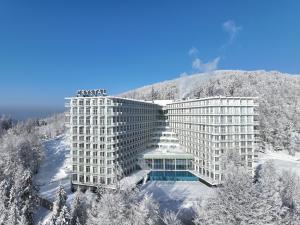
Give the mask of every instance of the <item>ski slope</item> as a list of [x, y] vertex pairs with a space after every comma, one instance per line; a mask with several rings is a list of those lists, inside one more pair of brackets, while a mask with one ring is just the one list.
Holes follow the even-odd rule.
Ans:
[[[39, 171], [34, 180], [37, 185], [39, 189], [39, 196], [54, 202], [56, 191], [58, 190], [59, 184], [63, 186], [68, 196], [68, 204], [72, 199], [73, 195], [71, 191], [70, 174], [70, 165], [69, 161], [70, 149], [67, 143], [67, 139], [65, 135], [61, 135], [53, 139], [47, 140], [43, 142], [44, 152], [44, 158], [42, 161]], [[39, 207], [35, 217], [35, 221], [43, 221], [47, 216], [51, 212], [41, 207]]]

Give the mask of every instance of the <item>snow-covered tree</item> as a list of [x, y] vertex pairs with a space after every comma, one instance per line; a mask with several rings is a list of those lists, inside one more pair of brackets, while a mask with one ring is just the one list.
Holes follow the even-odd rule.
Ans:
[[296, 132], [291, 132], [289, 137], [288, 144], [289, 142], [288, 146], [288, 150], [290, 155], [295, 155], [296, 152], [300, 152], [300, 133]]
[[283, 212], [282, 205], [282, 200], [280, 194], [281, 185], [280, 182], [280, 178], [276, 171], [274, 164], [270, 160], [264, 164], [259, 172], [259, 177], [257, 182], [255, 186], [258, 192], [258, 198], [259, 200], [257, 204], [260, 211], [260, 213], [256, 215], [257, 219], [265, 224], [273, 224], [281, 220], [281, 216]]
[[8, 130], [13, 127], [12, 119], [4, 115], [3, 114], [0, 118], [0, 136], [1, 136]]
[[57, 192], [56, 193], [56, 198], [53, 204], [53, 214], [54, 216], [58, 216], [60, 213], [62, 209], [66, 204], [67, 196], [65, 191], [62, 185], [61, 184], [58, 188]]
[[105, 186], [100, 183], [99, 183], [96, 188], [96, 190], [97, 198], [100, 199], [102, 195], [106, 192]]
[[[64, 224], [66, 221], [68, 225], [69, 223], [70, 225], [70, 213], [66, 205], [67, 196], [63, 186], [60, 185], [56, 193], [56, 198], [53, 204], [53, 209], [50, 217], [47, 222], [46, 220], [46, 225], [53, 225]], [[61, 218], [60, 219], [60, 220], [57, 219]]]
[[70, 213], [67, 207], [68, 206], [63, 206], [60, 212], [58, 217], [55, 222], [55, 225], [68, 225], [72, 224], [70, 222]]
[[86, 199], [80, 189], [78, 188], [75, 194], [73, 201], [71, 205], [70, 216], [70, 225], [75, 225], [79, 223], [80, 224], [85, 224], [87, 216], [86, 213], [87, 208], [86, 203], [87, 200]]
[[131, 206], [131, 219], [129, 216], [128, 219], [129, 219], [128, 224], [139, 225], [147, 224], [150, 225], [154, 225], [157, 223], [158, 219], [159, 212], [159, 208], [158, 204], [154, 201], [151, 195], [145, 194], [142, 199], [138, 202], [134, 203], [134, 201]]
[[204, 205], [199, 204], [196, 208], [194, 221], [196, 225], [205, 224], [243, 224], [252, 225], [280, 224], [282, 218], [281, 216], [283, 212], [282, 207], [282, 201], [280, 195], [280, 187], [279, 176], [275, 174], [275, 169], [272, 163], [268, 163], [262, 167], [257, 183], [254, 183], [252, 176], [247, 170], [247, 169], [241, 166], [234, 166], [228, 169], [225, 177], [225, 181], [223, 185], [215, 190], [215, 195], [207, 200]]
[[39, 135], [43, 138], [53, 138], [64, 133], [65, 131], [65, 125], [64, 127], [65, 121], [65, 117], [64, 113], [59, 113], [61, 114], [54, 114], [54, 115], [47, 118], [42, 119], [37, 121], [38, 124], [37, 128]]
[[180, 219], [179, 219], [177, 214], [176, 214], [172, 211], [165, 211], [163, 215], [162, 220], [165, 225], [182, 225], [182, 223]]
[[295, 174], [289, 171], [283, 171], [281, 175], [281, 189], [280, 193], [282, 200], [283, 205], [284, 213], [282, 224], [291, 225], [293, 225], [300, 224], [300, 178]]
[[141, 198], [137, 190], [127, 189], [129, 190], [122, 190], [106, 191], [100, 198], [93, 201], [88, 211], [88, 215], [87, 224], [96, 225], [118, 225], [120, 224], [129, 225], [156, 224], [158, 220], [158, 206], [155, 202], [151, 196], [145, 195]]

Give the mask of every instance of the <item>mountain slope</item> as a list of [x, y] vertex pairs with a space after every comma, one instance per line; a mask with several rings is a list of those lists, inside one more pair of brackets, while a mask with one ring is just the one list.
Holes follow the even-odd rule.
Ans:
[[177, 79], [154, 84], [150, 85], [121, 94], [122, 97], [150, 100], [155, 99], [178, 99], [188, 97], [194, 98], [196, 97], [219, 96], [254, 96], [259, 97], [259, 116], [261, 135], [262, 140], [271, 144], [274, 148], [281, 149], [285, 148], [292, 153], [300, 147], [293, 144], [293, 140], [300, 130], [300, 76], [283, 73], [276, 71], [247, 71], [225, 70], [220, 70], [209, 74], [197, 74], [189, 76], [183, 76]]

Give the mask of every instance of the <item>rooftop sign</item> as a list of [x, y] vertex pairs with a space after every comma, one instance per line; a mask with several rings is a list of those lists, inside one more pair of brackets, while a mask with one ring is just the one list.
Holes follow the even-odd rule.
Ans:
[[91, 90], [79, 90], [77, 91], [77, 95], [75, 96], [80, 97], [89, 97], [102, 96], [106, 96], [107, 94], [106, 90], [104, 89], [95, 89]]

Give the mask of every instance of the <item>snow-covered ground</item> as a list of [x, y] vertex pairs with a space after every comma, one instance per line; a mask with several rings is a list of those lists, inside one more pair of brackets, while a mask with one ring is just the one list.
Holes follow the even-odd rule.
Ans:
[[144, 179], [146, 179], [145, 178], [149, 172], [149, 170], [139, 170], [135, 172], [134, 172], [129, 176], [124, 177], [120, 182], [121, 188], [125, 188], [123, 189], [135, 187], [137, 183]]
[[70, 150], [66, 142], [65, 136], [59, 136], [57, 138], [45, 141], [43, 144], [44, 148], [44, 153], [45, 157], [41, 165], [39, 172], [35, 178], [35, 182], [39, 187], [39, 192], [41, 197], [54, 201], [55, 195], [59, 185], [62, 185], [67, 193], [67, 195], [71, 193], [70, 185], [69, 168], [69, 160], [68, 155], [69, 157]]
[[279, 173], [282, 170], [286, 170], [291, 171], [295, 173], [299, 176], [300, 176], [300, 153], [298, 152], [296, 152], [295, 156], [288, 155], [288, 152], [286, 151], [279, 151], [277, 152], [268, 150], [266, 153], [260, 153], [259, 158], [258, 165], [261, 164], [262, 164], [269, 160], [272, 160], [275, 166], [278, 170]]
[[148, 193], [152, 195], [156, 201], [160, 204], [161, 211], [163, 212], [166, 210], [171, 210], [177, 213], [179, 211], [178, 215], [182, 220], [186, 221], [190, 220], [193, 213], [192, 209], [195, 204], [201, 200], [204, 200], [213, 194], [214, 190], [215, 189], [211, 188], [200, 182], [194, 181], [180, 181], [176, 182], [168, 181], [150, 181], [141, 187], [142, 194]]
[[[63, 135], [56, 138], [44, 141], [43, 145], [44, 147], [44, 157], [39, 171], [35, 178], [35, 181], [39, 188], [39, 195], [44, 198], [53, 201], [55, 198], [56, 191], [58, 190], [59, 184], [63, 186], [68, 196], [68, 202], [72, 201], [72, 196], [69, 173], [69, 158], [70, 150], [67, 141], [66, 137], [67, 136]], [[40, 207], [36, 215], [36, 221], [43, 220], [49, 213], [49, 211], [41, 207]]]

